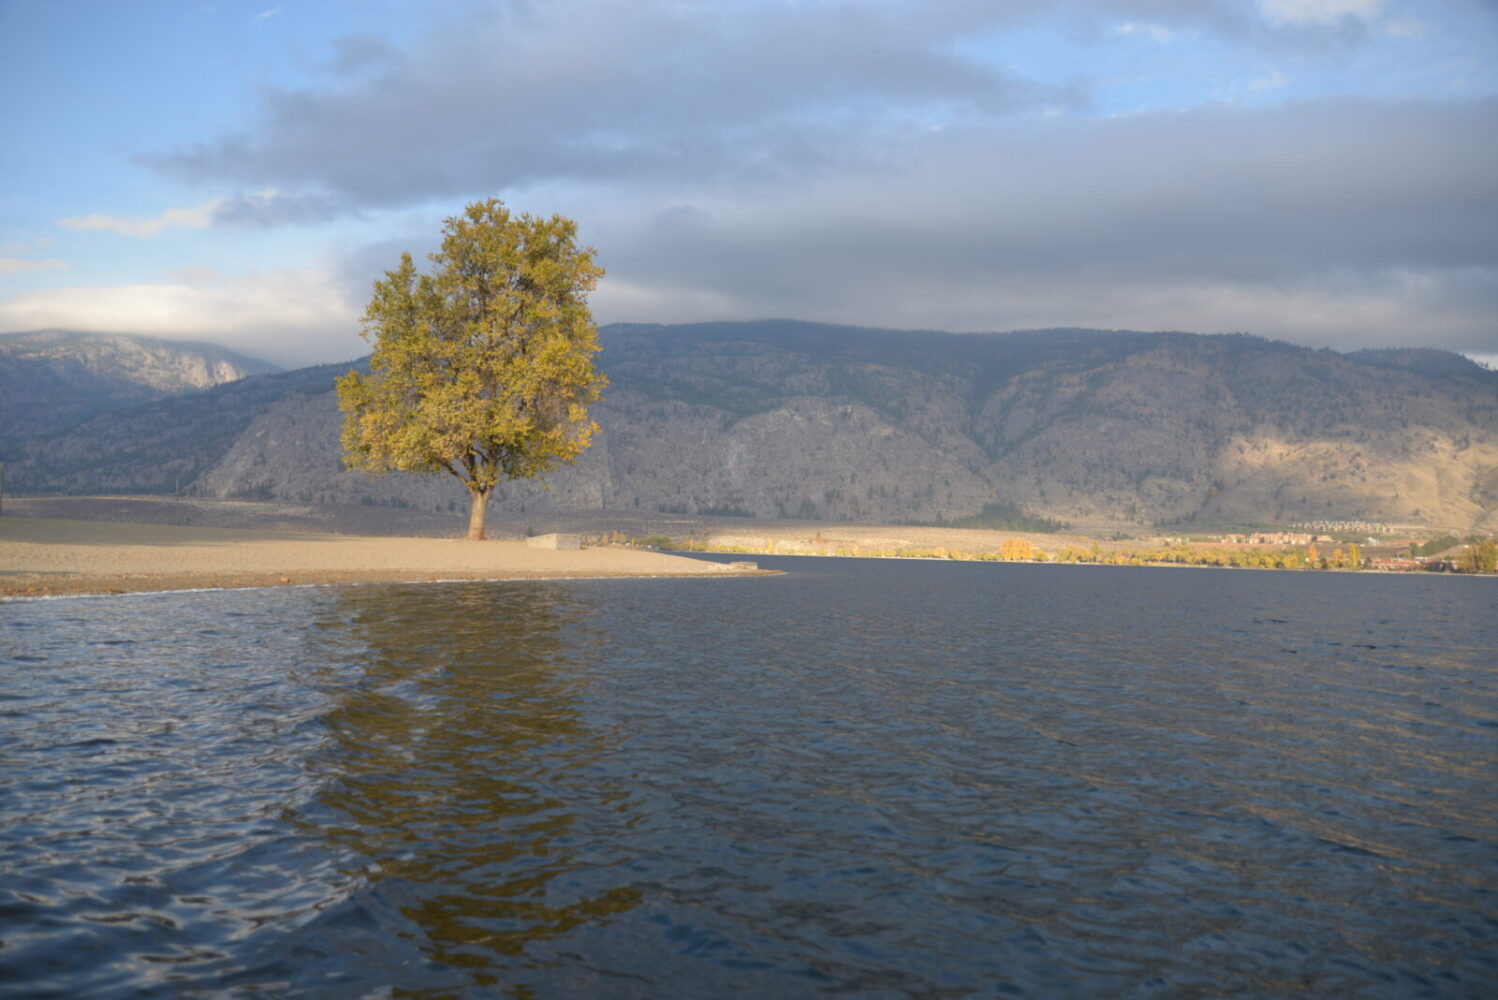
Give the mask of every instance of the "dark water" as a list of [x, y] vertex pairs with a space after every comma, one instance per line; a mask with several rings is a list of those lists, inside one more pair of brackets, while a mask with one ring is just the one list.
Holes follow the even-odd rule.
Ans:
[[7, 997], [280, 996], [798, 997], [803, 996], [1493, 996], [1498, 970], [1498, 588], [1486, 581], [1305, 574], [783, 559], [789, 575], [764, 579], [384, 586], [101, 598], [0, 605], [0, 993]]

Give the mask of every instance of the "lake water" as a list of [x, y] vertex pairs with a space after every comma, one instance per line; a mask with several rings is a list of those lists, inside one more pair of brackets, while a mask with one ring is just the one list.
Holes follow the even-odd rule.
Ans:
[[1498, 974], [1498, 591], [1492, 581], [1324, 574], [764, 558], [783, 577], [355, 587], [107, 597], [0, 605], [0, 994], [7, 997], [368, 996], [704, 997], [1218, 996], [1492, 997]]

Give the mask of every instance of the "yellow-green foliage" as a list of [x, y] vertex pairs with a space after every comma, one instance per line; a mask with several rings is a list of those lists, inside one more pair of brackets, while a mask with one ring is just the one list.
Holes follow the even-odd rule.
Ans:
[[1459, 562], [1460, 567], [1467, 572], [1495, 572], [1498, 568], [1498, 544], [1490, 539], [1469, 544]]
[[431, 256], [432, 274], [418, 274], [409, 254], [376, 287], [363, 319], [362, 335], [374, 345], [370, 378], [352, 372], [338, 380], [346, 466], [366, 472], [450, 473], [464, 483], [474, 500], [469, 537], [482, 537], [482, 513], [494, 488], [503, 478], [529, 478], [576, 459], [598, 428], [587, 417], [587, 406], [599, 399], [606, 381], [592, 363], [600, 345], [586, 299], [604, 271], [592, 261], [593, 249], [576, 245], [576, 223], [557, 214], [548, 219], [512, 214], [497, 198], [469, 205], [462, 216], [446, 219], [441, 250]]
[[1026, 561], [1032, 559], [1034, 555], [1034, 546], [1029, 540], [1015, 538], [1004, 539], [1000, 546], [1000, 555], [1004, 560], [1017, 561]]
[[[1072, 545], [1050, 553], [1036, 548], [1027, 539], [1004, 539], [997, 550], [975, 553], [945, 547], [923, 548], [910, 547], [870, 549], [854, 544], [844, 547], [819, 537], [808, 541], [808, 546], [785, 550], [772, 539], [761, 545], [709, 544], [699, 541], [679, 542], [679, 547], [700, 551], [773, 554], [777, 551], [800, 555], [833, 555], [884, 558], [933, 559], [1000, 562], [1019, 561], [1113, 565], [1180, 565], [1268, 569], [1361, 568], [1363, 556], [1355, 543], [1326, 557], [1297, 547], [1272, 550], [1174, 544], [1161, 547], [1104, 549], [1096, 541], [1085, 547]], [[1498, 560], [1498, 546], [1488, 542], [1487, 553]]]

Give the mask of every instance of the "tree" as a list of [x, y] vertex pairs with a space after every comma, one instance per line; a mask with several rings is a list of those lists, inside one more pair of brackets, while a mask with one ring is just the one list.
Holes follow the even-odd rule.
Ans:
[[1465, 572], [1494, 572], [1498, 565], [1498, 544], [1489, 539], [1469, 544], [1459, 559], [1459, 567]]
[[1000, 554], [1002, 559], [1012, 561], [1022, 561], [1031, 559], [1034, 553], [1033, 544], [1026, 539], [1009, 538], [1003, 541], [1000, 546]]
[[452, 475], [465, 485], [472, 500], [467, 538], [483, 539], [487, 505], [500, 480], [537, 477], [559, 464], [573, 464], [598, 428], [587, 417], [587, 406], [599, 399], [607, 380], [594, 368], [593, 357], [600, 349], [586, 298], [604, 272], [591, 258], [596, 251], [576, 244], [576, 223], [557, 214], [548, 219], [512, 214], [498, 198], [470, 204], [462, 215], [445, 220], [441, 251], [430, 255], [432, 274], [418, 274], [409, 253], [376, 286], [363, 318], [362, 335], [374, 345], [370, 377], [352, 371], [338, 380], [337, 388], [345, 418], [342, 439], [347, 467], [378, 475], [388, 471]]

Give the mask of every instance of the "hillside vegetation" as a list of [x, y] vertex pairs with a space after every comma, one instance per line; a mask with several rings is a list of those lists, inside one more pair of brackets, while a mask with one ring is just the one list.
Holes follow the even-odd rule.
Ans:
[[[1456, 355], [1433, 351], [1333, 353], [1243, 336], [1056, 330], [987, 335], [884, 331], [774, 321], [676, 326], [617, 325], [604, 328], [601, 364], [612, 384], [595, 414], [604, 431], [577, 465], [550, 476], [551, 488], [519, 483], [502, 487], [495, 507], [510, 512], [611, 508], [882, 523], [961, 521], [991, 512], [1085, 525], [1268, 524], [1320, 519], [1422, 524], [1465, 531], [1498, 529], [1498, 376]], [[464, 499], [454, 484], [395, 475], [374, 479], [341, 469], [332, 378], [347, 365], [265, 376], [157, 403], [30, 441], [7, 485], [41, 492], [162, 491], [177, 482], [204, 495], [457, 509]]]
[[132, 408], [143, 403], [235, 381], [251, 375], [280, 371], [277, 366], [231, 352], [212, 344], [161, 340], [120, 334], [103, 334], [56, 330], [0, 335], [0, 460], [22, 442], [97, 415]]

